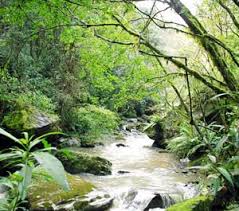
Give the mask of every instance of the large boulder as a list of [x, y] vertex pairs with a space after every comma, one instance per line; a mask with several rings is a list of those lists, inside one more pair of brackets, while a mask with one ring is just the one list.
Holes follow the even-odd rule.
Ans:
[[192, 198], [176, 204], [168, 208], [167, 211], [208, 211], [212, 210], [212, 198], [209, 196], [198, 196], [193, 198]]
[[49, 132], [54, 126], [56, 126], [59, 120], [58, 116], [53, 114], [46, 113], [39, 110], [34, 107], [29, 107], [16, 110], [12, 112], [10, 112], [5, 115], [3, 119], [3, 123], [8, 129], [13, 130], [20, 132], [25, 131], [32, 132], [36, 134], [40, 134], [45, 132]]
[[160, 123], [156, 123], [146, 129], [145, 131], [149, 138], [150, 138], [154, 140], [153, 147], [164, 148], [166, 147], [164, 136], [164, 132], [161, 124]]
[[94, 190], [94, 186], [90, 183], [85, 181], [78, 176], [68, 175], [67, 176], [69, 184], [70, 184], [71, 190], [66, 192], [60, 188], [60, 186], [52, 180], [46, 177], [43, 177], [39, 175], [33, 179], [33, 185], [30, 187], [28, 195], [29, 205], [29, 210], [34, 211], [43, 211], [41, 210], [50, 211], [56, 210], [67, 211], [74, 211], [72, 210], [81, 211], [96, 211], [100, 210], [103, 211], [109, 208], [113, 202], [113, 198], [108, 194], [104, 192]]
[[63, 164], [67, 172], [74, 174], [85, 173], [90, 173], [96, 175], [107, 175], [111, 174], [111, 169], [112, 163], [107, 160], [103, 158], [96, 156], [91, 156], [87, 154], [78, 152], [76, 152], [64, 149], [62, 149], [57, 152], [56, 156]]
[[166, 114], [161, 116], [159, 115], [155, 115], [151, 117], [151, 123], [147, 125], [144, 129], [144, 130], [149, 137], [155, 141], [153, 145], [153, 147], [163, 148], [163, 149], [167, 147], [166, 140], [167, 140], [177, 136], [179, 133], [178, 128], [179, 120], [175, 118], [176, 115], [174, 111], [171, 111]]
[[170, 206], [171, 205], [175, 203], [175, 202], [168, 194], [167, 196], [162, 194], [155, 194], [155, 195], [148, 204], [146, 208], [145, 207], [144, 211], [148, 211], [155, 208], [165, 208]]

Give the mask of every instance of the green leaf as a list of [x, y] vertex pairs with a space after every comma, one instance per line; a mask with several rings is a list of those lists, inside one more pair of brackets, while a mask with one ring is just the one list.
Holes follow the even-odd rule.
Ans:
[[9, 138], [17, 143], [21, 144], [19, 140], [20, 139], [18, 139], [6, 131], [4, 129], [0, 128], [0, 134], [5, 136]]
[[30, 149], [31, 149], [35, 146], [41, 142], [43, 142], [45, 148], [44, 140], [46, 140], [44, 138], [51, 135], [55, 135], [64, 134], [60, 132], [49, 132], [51, 133], [47, 133], [43, 135], [38, 137], [32, 141], [30, 145]]
[[35, 158], [47, 172], [59, 185], [61, 185], [64, 190], [70, 190], [70, 189], [66, 176], [64, 168], [62, 164], [57, 158], [50, 154], [46, 152], [34, 152], [33, 154]]
[[239, 161], [239, 156], [232, 156], [229, 160], [229, 162], [235, 161]]
[[16, 159], [21, 157], [19, 153], [11, 152], [13, 153], [6, 153], [0, 154], [0, 161], [2, 161], [10, 159]]
[[228, 140], [228, 136], [224, 136], [217, 144], [215, 149], [219, 154], [223, 148], [224, 143]]
[[218, 167], [217, 169], [216, 167], [217, 170], [229, 184], [234, 188], [234, 183], [231, 175], [229, 171], [222, 167]]
[[61, 135], [59, 134], [63, 135], [65, 133], [59, 132], [50, 132], [48, 133], [47, 133], [43, 135], [36, 138], [35, 140], [42, 139], [48, 136], [53, 135]]
[[214, 164], [217, 162], [217, 158], [215, 156], [208, 154], [210, 155], [207, 155], [211, 162]]
[[27, 195], [27, 191], [30, 184], [31, 184], [32, 176], [32, 167], [28, 166], [29, 165], [24, 165], [20, 172], [20, 174], [23, 178], [22, 182], [19, 185], [19, 193], [20, 191], [21, 200], [24, 200], [25, 199]]

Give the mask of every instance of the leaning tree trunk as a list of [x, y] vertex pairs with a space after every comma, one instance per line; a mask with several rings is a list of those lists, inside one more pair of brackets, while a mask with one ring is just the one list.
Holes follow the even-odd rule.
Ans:
[[[192, 33], [194, 33], [203, 47], [208, 53], [214, 65], [215, 65], [222, 76], [229, 89], [232, 91], [237, 91], [238, 89], [238, 84], [234, 76], [227, 65], [222, 56], [220, 55], [219, 50], [215, 43], [214, 43], [208, 39], [207, 40], [208, 33], [201, 23], [198, 20], [180, 0], [172, 0], [168, 1], [168, 3], [175, 11], [187, 24]], [[239, 1], [234, 0], [237, 2]]]
[[233, 1], [239, 8], [239, 0], [233, 0]]

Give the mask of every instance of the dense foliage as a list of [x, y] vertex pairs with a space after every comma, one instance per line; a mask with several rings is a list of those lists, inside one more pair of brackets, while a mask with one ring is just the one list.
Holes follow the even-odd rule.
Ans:
[[[223, 201], [222, 207], [231, 201], [238, 201], [239, 186], [238, 182], [239, 142], [239, 110], [238, 105], [239, 95], [238, 72], [239, 4], [237, 0], [203, 0], [197, 7], [197, 12], [193, 13], [181, 0], [150, 1], [146, 6], [142, 6], [139, 1], [120, 0], [110, 1], [85, 1], [56, 0], [40, 1], [2, 0], [0, 6], [0, 126], [13, 132], [34, 132], [33, 116], [40, 114], [56, 120], [59, 129], [70, 135], [78, 136], [82, 141], [94, 141], [103, 135], [113, 132], [120, 124], [120, 117], [143, 117], [152, 121], [147, 128], [162, 124], [162, 130], [173, 130], [174, 139], [167, 140], [167, 148], [182, 158], [190, 158], [192, 166], [197, 164], [207, 179], [204, 187], [209, 187], [208, 192]], [[173, 13], [177, 15], [177, 20], [167, 20], [167, 16]], [[30, 165], [23, 160], [25, 168]]]

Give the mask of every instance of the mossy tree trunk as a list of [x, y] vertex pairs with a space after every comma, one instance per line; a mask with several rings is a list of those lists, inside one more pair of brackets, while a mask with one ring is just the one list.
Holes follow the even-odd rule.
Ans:
[[171, 8], [172, 7], [178, 15], [180, 15], [182, 19], [186, 22], [188, 26], [191, 31], [199, 41], [200, 43], [207, 52], [211, 59], [213, 63], [220, 73], [228, 87], [231, 91], [237, 91], [238, 89], [238, 83], [223, 58], [220, 54], [219, 50], [216, 44], [207, 38], [208, 37], [210, 36], [206, 30], [196, 17], [192, 14], [186, 6], [179, 0], [171, 0], [167, 2]]
[[239, 8], [239, 0], [233, 0], [233, 1]]

